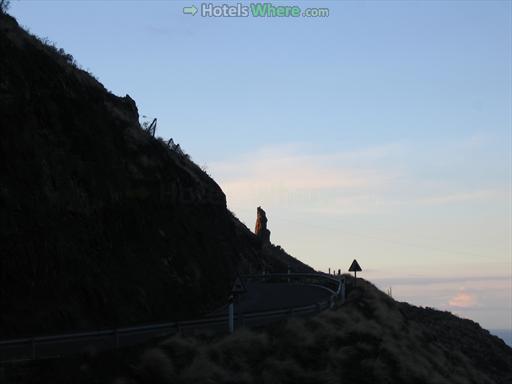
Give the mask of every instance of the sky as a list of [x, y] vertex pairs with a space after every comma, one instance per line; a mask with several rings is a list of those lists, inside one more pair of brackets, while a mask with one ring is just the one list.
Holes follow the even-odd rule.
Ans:
[[119, 96], [130, 95], [137, 103], [142, 121], [158, 118], [157, 135], [176, 142], [223, 187], [230, 209], [253, 230], [257, 205], [266, 209], [272, 241], [318, 270], [339, 269], [346, 271], [355, 257], [363, 269], [362, 275], [384, 290], [391, 288], [395, 299], [449, 311], [476, 321], [488, 329], [512, 329], [512, 1], [358, 1], [272, 2], [276, 5], [329, 8], [328, 18], [205, 17], [183, 13], [183, 8], [194, 5], [200, 9], [202, 2], [158, 1], [19, 1], [12, 1], [10, 13], [31, 32], [52, 41], [73, 55], [80, 65], [95, 75], [108, 89]]

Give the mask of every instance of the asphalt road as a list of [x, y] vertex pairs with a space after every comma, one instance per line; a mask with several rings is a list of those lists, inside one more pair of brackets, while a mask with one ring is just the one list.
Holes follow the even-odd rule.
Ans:
[[[247, 292], [239, 296], [236, 302], [237, 311], [243, 313], [247, 313], [280, 309], [311, 305], [330, 298], [332, 292], [323, 287], [303, 284], [273, 283], [266, 283], [250, 281], [245, 283]], [[227, 304], [209, 314], [212, 316], [225, 315], [227, 310]]]
[[[29, 338], [25, 341], [11, 344], [0, 342], [0, 362], [38, 358], [51, 358], [65, 355], [87, 353], [100, 350], [139, 344], [158, 337], [168, 336], [180, 332], [194, 332], [203, 331], [219, 333], [227, 332], [228, 328], [227, 319], [228, 310], [227, 304], [202, 319], [187, 321], [120, 329], [118, 332], [106, 331], [101, 334], [73, 334], [66, 336], [44, 338], [36, 338], [34, 343]], [[332, 291], [321, 286], [282, 282], [268, 283], [250, 281], [245, 284], [247, 291], [239, 296], [235, 308], [236, 318], [236, 325], [256, 326], [267, 324], [282, 318], [312, 314], [327, 307]], [[296, 309], [303, 306], [302, 310]]]

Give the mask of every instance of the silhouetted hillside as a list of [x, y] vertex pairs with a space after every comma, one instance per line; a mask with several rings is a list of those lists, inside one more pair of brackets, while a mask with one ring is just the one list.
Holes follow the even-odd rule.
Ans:
[[347, 304], [308, 319], [293, 319], [263, 330], [244, 330], [223, 338], [210, 338], [177, 336], [164, 341], [158, 346], [146, 350], [127, 368], [126, 381], [136, 383], [166, 382], [181, 383], [204, 382], [229, 383], [394, 383], [446, 383], [503, 384], [512, 382], [512, 349], [499, 339], [472, 321], [459, 318], [449, 313], [397, 302], [366, 281], [359, 279], [357, 287], [349, 294]]
[[504, 384], [512, 382], [512, 349], [472, 321], [458, 318], [451, 314], [431, 309], [420, 308], [395, 301], [364, 280], [359, 279], [356, 289], [352, 290], [345, 304], [310, 318], [296, 318], [277, 323], [265, 329], [242, 329], [229, 336], [198, 335], [194, 336], [178, 335], [136, 350], [112, 353], [103, 353], [96, 356], [31, 364], [17, 369], [27, 375], [27, 383], [61, 382], [86, 383], [92, 382], [121, 384], [180, 383], [295, 383], [440, 384]]
[[71, 56], [39, 40], [21, 29], [12, 17], [0, 13], [0, 234], [0, 337], [180, 318], [193, 316], [225, 301], [236, 272], [259, 271], [263, 269], [285, 271], [289, 263], [294, 270], [311, 270], [276, 247], [263, 250], [257, 238], [227, 210], [225, 195], [217, 184], [181, 151], [141, 129], [136, 103], [128, 96], [118, 97], [110, 93], [88, 73], [78, 68]]

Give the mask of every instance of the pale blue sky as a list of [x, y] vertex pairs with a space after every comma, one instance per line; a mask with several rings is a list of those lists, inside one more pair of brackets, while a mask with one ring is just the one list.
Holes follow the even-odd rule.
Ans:
[[[129, 94], [136, 100], [141, 114], [159, 118], [158, 135], [178, 141], [199, 165], [205, 165], [226, 192], [230, 208], [252, 229], [257, 205], [266, 208], [273, 240], [317, 269], [347, 268], [354, 257], [358, 258], [366, 276], [384, 288], [392, 285], [396, 298], [453, 311], [493, 328], [512, 328], [511, 191], [512, 9], [510, 1], [452, 1], [339, 2], [318, 0], [313, 3], [283, 2], [279, 4], [329, 7], [330, 17], [319, 19], [204, 18], [182, 14], [182, 7], [201, 2], [129, 1], [13, 1], [11, 13], [34, 33], [56, 42], [117, 95]], [[404, 283], [403, 277], [427, 279], [433, 284], [421, 285]]]

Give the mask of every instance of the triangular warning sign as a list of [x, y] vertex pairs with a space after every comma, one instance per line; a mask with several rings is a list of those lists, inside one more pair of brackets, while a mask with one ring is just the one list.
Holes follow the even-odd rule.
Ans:
[[349, 269], [350, 272], [355, 272], [362, 271], [361, 267], [360, 266], [357, 261], [357, 260], [354, 259]]
[[237, 277], [237, 279], [235, 281], [231, 292], [234, 294], [238, 294], [246, 292], [246, 288], [239, 277]]

